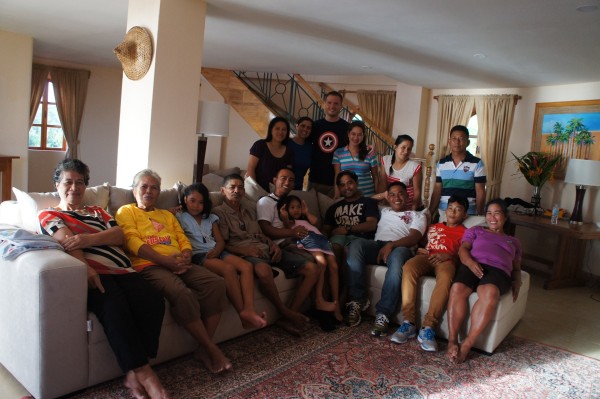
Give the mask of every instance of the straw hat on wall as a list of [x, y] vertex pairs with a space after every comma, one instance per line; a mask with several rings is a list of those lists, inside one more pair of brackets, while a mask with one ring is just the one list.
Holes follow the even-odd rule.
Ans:
[[148, 71], [152, 62], [153, 52], [153, 47], [152, 38], [150, 33], [147, 29], [137, 26], [133, 26], [127, 33], [122, 43], [115, 48], [114, 52], [121, 63], [125, 74], [130, 80], [140, 80]]

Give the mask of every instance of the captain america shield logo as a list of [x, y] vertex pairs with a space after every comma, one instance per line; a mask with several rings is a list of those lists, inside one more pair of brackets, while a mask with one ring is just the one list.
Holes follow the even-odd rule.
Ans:
[[338, 139], [336, 135], [332, 132], [324, 132], [319, 138], [318, 142], [320, 149], [323, 153], [330, 153], [334, 152], [337, 148], [338, 144]]

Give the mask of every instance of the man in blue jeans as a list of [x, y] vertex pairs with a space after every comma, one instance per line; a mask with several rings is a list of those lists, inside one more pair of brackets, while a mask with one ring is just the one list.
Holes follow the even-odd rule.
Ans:
[[366, 309], [369, 305], [365, 284], [365, 266], [371, 264], [377, 264], [386, 265], [388, 269], [385, 276], [380, 300], [376, 306], [376, 319], [371, 332], [373, 336], [381, 336], [386, 334], [390, 316], [396, 308], [400, 292], [402, 276], [402, 267], [407, 260], [414, 256], [413, 250], [425, 232], [427, 222], [426, 218], [422, 213], [406, 209], [407, 197], [406, 186], [400, 182], [395, 182], [390, 184], [386, 193], [386, 199], [391, 206], [382, 210], [374, 241], [361, 238], [354, 240], [349, 244], [347, 257], [348, 277], [348, 322], [349, 326], [357, 326], [361, 321], [361, 311]]

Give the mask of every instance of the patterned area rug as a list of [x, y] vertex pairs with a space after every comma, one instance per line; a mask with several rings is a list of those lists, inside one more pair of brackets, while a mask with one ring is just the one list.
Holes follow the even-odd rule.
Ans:
[[[445, 357], [445, 343], [441, 343], [439, 353], [422, 352], [415, 338], [404, 345], [395, 345], [385, 338], [372, 338], [369, 333], [371, 319], [354, 328], [343, 327], [326, 334], [313, 325], [302, 338], [295, 338], [274, 326], [232, 340], [221, 345], [225, 353], [233, 362], [236, 371], [215, 376], [210, 374], [189, 355], [156, 367], [157, 372], [174, 399], [189, 398], [391, 398], [503, 398], [600, 398], [600, 361], [517, 337], [508, 337], [492, 356], [473, 352], [467, 362], [458, 366], [451, 363]], [[121, 380], [116, 380], [88, 389], [69, 398], [129, 398], [128, 392], [121, 386]]]

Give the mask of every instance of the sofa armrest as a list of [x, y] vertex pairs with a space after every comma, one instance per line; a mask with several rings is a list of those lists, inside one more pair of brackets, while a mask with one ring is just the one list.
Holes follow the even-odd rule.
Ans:
[[87, 284], [86, 269], [80, 261], [59, 250], [40, 250], [24, 253], [11, 262], [0, 258], [0, 361], [34, 397], [54, 397], [86, 387], [88, 382], [88, 351], [86, 325], [87, 317]]
[[9, 200], [0, 203], [0, 223], [3, 223], [16, 226], [22, 226], [22, 221], [19, 207], [17, 201]]

